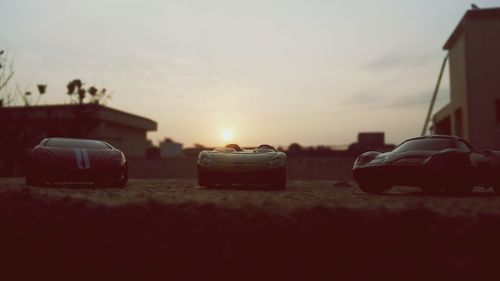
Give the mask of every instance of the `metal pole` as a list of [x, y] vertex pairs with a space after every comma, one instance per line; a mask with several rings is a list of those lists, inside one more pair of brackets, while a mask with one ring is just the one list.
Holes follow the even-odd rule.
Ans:
[[428, 111], [426, 117], [422, 131], [421, 135], [423, 136], [425, 135], [427, 130], [428, 124], [430, 120], [432, 112], [435, 102], [439, 89], [442, 78], [446, 65], [447, 59], [448, 61], [449, 54], [447, 54], [443, 60], [438, 78], [434, 91]]

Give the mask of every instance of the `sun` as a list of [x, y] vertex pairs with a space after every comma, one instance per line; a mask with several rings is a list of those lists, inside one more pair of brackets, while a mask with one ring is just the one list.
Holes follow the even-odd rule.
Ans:
[[231, 130], [227, 129], [225, 129], [221, 132], [221, 136], [220, 134], [222, 140], [226, 143], [227, 143], [231, 142], [233, 138], [233, 134]]

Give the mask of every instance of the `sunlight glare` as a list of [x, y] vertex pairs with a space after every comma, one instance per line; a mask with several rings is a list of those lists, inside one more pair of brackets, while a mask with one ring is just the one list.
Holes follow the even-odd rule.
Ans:
[[228, 143], [229, 142], [233, 139], [233, 134], [231, 130], [227, 129], [226, 129], [224, 130], [223, 130], [221, 134], [221, 138], [224, 142]]

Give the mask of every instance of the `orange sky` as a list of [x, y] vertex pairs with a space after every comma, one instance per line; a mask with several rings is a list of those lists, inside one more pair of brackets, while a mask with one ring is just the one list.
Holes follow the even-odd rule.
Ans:
[[[223, 130], [231, 130], [234, 141], [244, 145], [256, 145], [263, 143], [282, 145], [298, 142], [304, 145], [331, 145], [352, 143], [360, 131], [386, 131], [386, 141], [396, 143], [419, 134], [444, 53], [442, 45], [470, 5], [469, 1], [446, 0], [440, 1], [320, 1], [120, 1], [36, 1], [5, 2], [0, 9], [0, 49], [7, 49], [15, 60], [15, 83], [24, 88], [33, 88], [38, 83], [48, 83], [48, 93], [41, 103], [67, 103], [65, 83], [75, 78], [113, 91], [113, 98], [107, 105], [153, 119], [159, 123], [159, 130], [148, 135], [155, 142], [165, 137], [169, 137], [188, 146], [192, 144], [219, 145], [225, 141], [220, 137]], [[438, 100], [437, 109], [448, 101], [448, 80], [446, 76]], [[500, 6], [500, 1], [474, 1], [481, 7]]]

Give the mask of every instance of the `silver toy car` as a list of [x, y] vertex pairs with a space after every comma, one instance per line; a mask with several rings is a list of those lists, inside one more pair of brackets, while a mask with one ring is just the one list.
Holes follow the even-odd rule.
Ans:
[[205, 150], [200, 152], [197, 163], [199, 186], [211, 187], [220, 184], [230, 185], [233, 184], [264, 184], [270, 188], [275, 189], [286, 189], [286, 153], [277, 151], [274, 147], [267, 145], [262, 145], [253, 149], [241, 149], [237, 144], [231, 144], [221, 148], [216, 148], [213, 150]]

